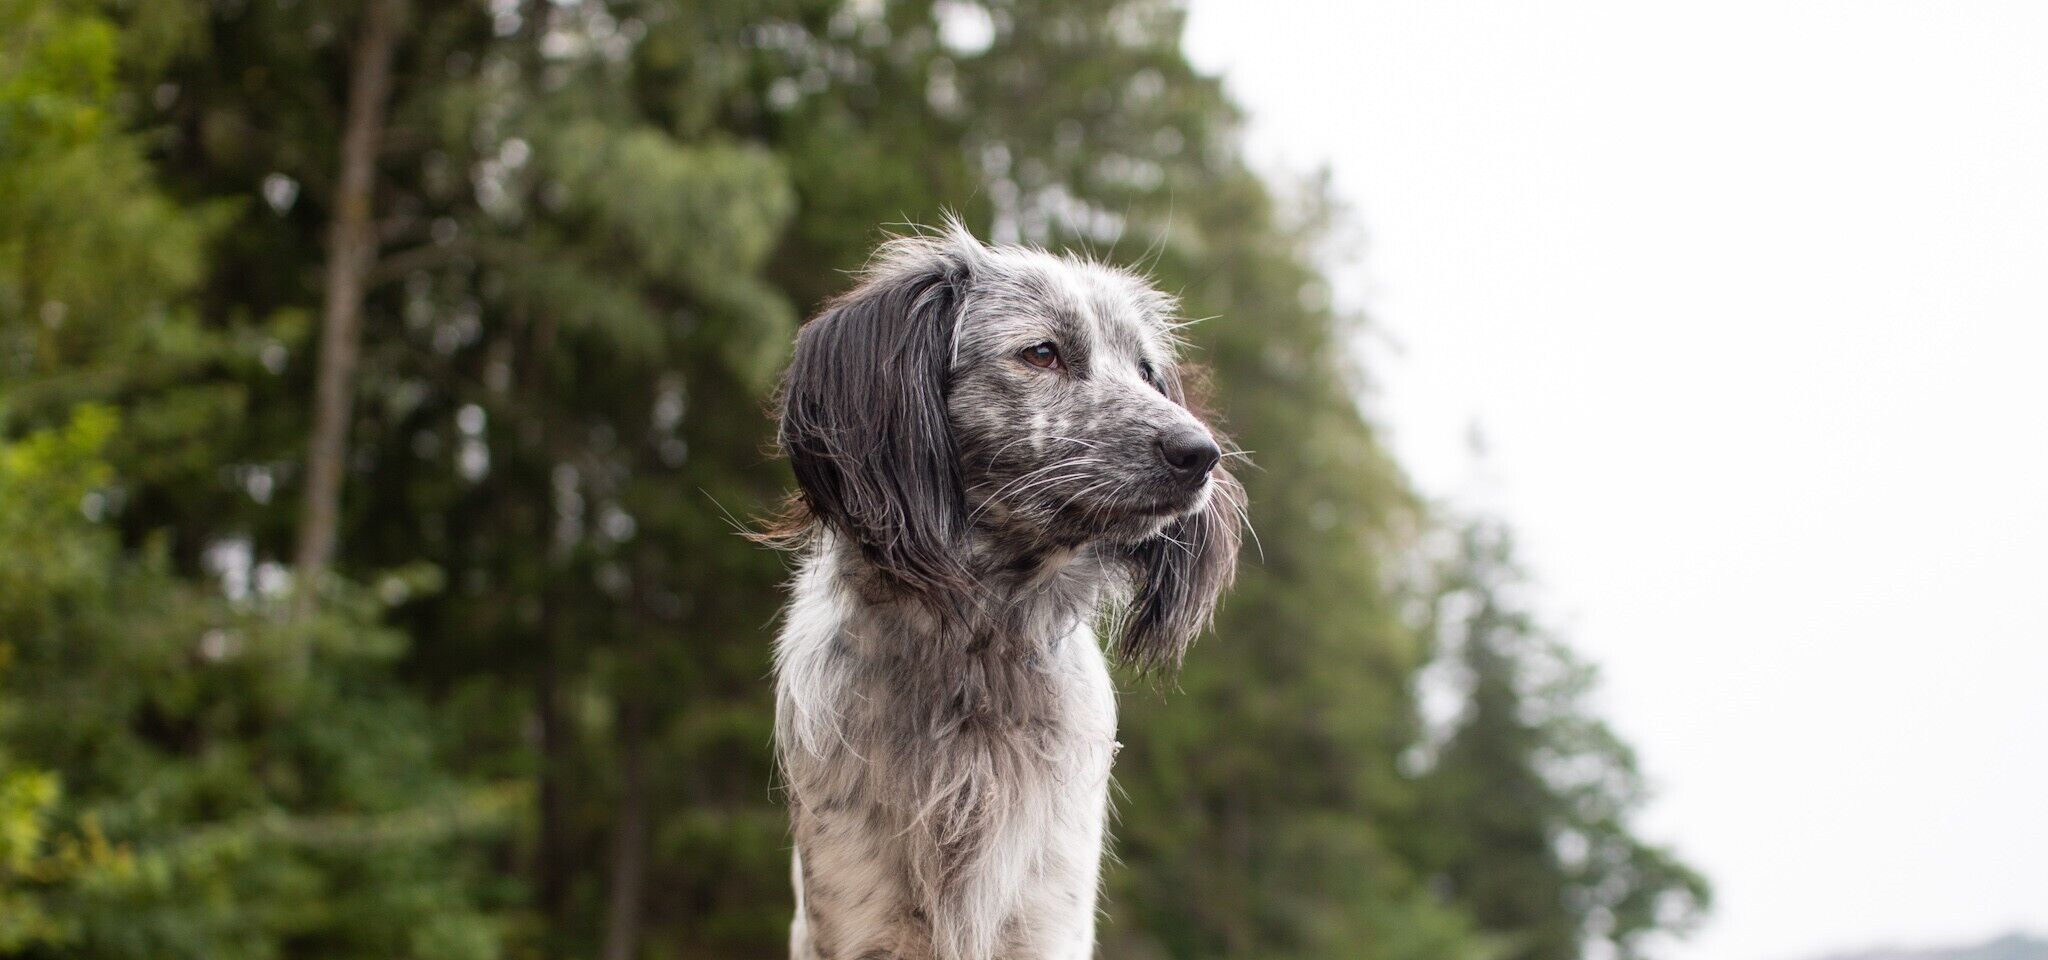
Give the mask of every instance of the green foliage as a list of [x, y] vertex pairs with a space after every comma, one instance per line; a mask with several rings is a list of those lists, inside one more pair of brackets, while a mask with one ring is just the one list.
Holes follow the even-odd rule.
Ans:
[[[374, 193], [381, 255], [370, 273], [335, 585], [311, 618], [289, 617], [291, 542], [314, 367], [313, 344], [358, 3], [0, 1], [0, 651], [0, 952], [91, 957], [767, 957], [787, 951], [787, 833], [771, 770], [768, 643], [786, 569], [735, 531], [785, 490], [765, 409], [797, 320], [845, 285], [887, 225], [959, 213], [982, 233], [1135, 263], [1185, 299], [1197, 355], [1213, 369], [1218, 413], [1243, 446], [1257, 538], [1218, 626], [1171, 689], [1127, 683], [1119, 837], [1103, 949], [1120, 957], [1566, 958], [1592, 936], [1634, 952], [1646, 933], [1683, 924], [1705, 889], [1683, 866], [1628, 832], [1640, 788], [1624, 748], [1587, 715], [1572, 684], [1485, 706], [1424, 772], [1400, 764], [1427, 740], [1412, 693], [1439, 634], [1405, 620], [1394, 581], [1433, 524], [1359, 409], [1358, 320], [1335, 311], [1315, 262], [1335, 208], [1315, 183], [1284, 202], [1236, 157], [1237, 111], [1180, 51], [1181, 10], [1163, 0], [1005, 0], [987, 5], [986, 46], [944, 28], [962, 4], [812, 0], [494, 4], [412, 0], [399, 48]], [[1592, 780], [1556, 781], [1556, 758], [1597, 760]], [[1584, 862], [1549, 855], [1563, 830], [1586, 840]], [[1493, 822], [1507, 797], [1530, 803], [1525, 822]]]
[[[283, 955], [493, 957], [500, 927], [479, 904], [508, 896], [466, 851], [510, 823], [506, 791], [450, 774], [437, 748], [434, 720], [415, 695], [391, 681], [391, 664], [407, 650], [407, 636], [387, 626], [387, 602], [348, 587], [313, 620], [291, 621], [283, 614], [280, 573], [247, 553], [250, 478], [263, 475], [241, 430], [269, 375], [260, 358], [293, 331], [289, 311], [261, 325], [206, 319], [197, 289], [213, 267], [211, 241], [243, 205], [230, 198], [176, 201], [122, 108], [120, 26], [87, 3], [0, 6], [9, 52], [0, 73], [0, 437], [0, 648], [10, 665], [0, 685], [0, 778], [7, 848], [0, 880], [0, 949], [28, 955], [263, 958]], [[415, 571], [397, 571], [392, 583], [429, 584]]]
[[[0, 648], [11, 657], [1, 721], [8, 840], [0, 899], [14, 943], [63, 945], [68, 955], [155, 957], [272, 957], [291, 947], [338, 956], [495, 956], [493, 926], [472, 904], [481, 875], [458, 850], [506, 822], [506, 798], [459, 785], [440, 770], [429, 736], [433, 724], [417, 703], [383, 679], [384, 665], [404, 651], [404, 637], [380, 625], [384, 604], [366, 596], [344, 596], [315, 622], [287, 622], [280, 597], [260, 586], [240, 595], [176, 578], [160, 548], [129, 553], [83, 510], [102, 510], [109, 471], [100, 453], [115, 424], [106, 408], [85, 408], [62, 429], [40, 431], [0, 448]], [[45, 824], [53, 816], [78, 827], [52, 839]]]
[[1445, 534], [1452, 547], [1439, 560], [1430, 606], [1429, 629], [1468, 686], [1465, 707], [1421, 782], [1425, 803], [1417, 856], [1516, 960], [1561, 960], [1581, 956], [1587, 941], [1606, 942], [1618, 958], [1640, 958], [1652, 934], [1688, 930], [1711, 900], [1705, 881], [1668, 851], [1637, 839], [1629, 822], [1647, 794], [1632, 751], [1584, 703], [1595, 675], [1565, 647], [1539, 628], [1517, 594], [1525, 582], [1514, 560], [1511, 537], [1495, 523], [1471, 522]]
[[85, 817], [74, 834], [55, 831], [47, 821], [61, 794], [57, 777], [44, 771], [11, 768], [0, 762], [0, 950], [16, 955], [31, 948], [63, 946], [76, 942], [80, 933], [76, 918], [49, 908], [50, 892], [68, 889], [106, 889], [133, 882], [135, 864], [128, 852], [111, 846], [93, 818]]
[[[107, 476], [95, 455], [112, 427], [112, 415], [104, 409], [85, 409], [67, 430], [46, 432], [0, 448], [0, 547], [6, 548], [6, 561], [0, 561], [0, 683], [10, 679], [19, 638], [50, 627], [50, 585], [89, 576], [95, 559], [93, 545], [52, 524], [76, 515], [76, 505]], [[91, 813], [79, 817], [75, 830], [67, 831], [52, 823], [62, 794], [59, 777], [47, 770], [23, 765], [9, 750], [0, 749], [0, 951], [15, 952], [76, 941], [80, 932], [77, 918], [53, 905], [71, 891], [114, 888], [134, 880], [133, 856], [112, 846]], [[0, 725], [14, 725], [23, 705], [0, 698]]]
[[0, 6], [7, 56], [0, 60], [0, 376], [13, 378], [62, 367], [75, 376], [92, 352], [104, 355], [108, 341], [122, 342], [129, 361], [148, 348], [176, 353], [185, 345], [161, 338], [168, 297], [193, 285], [204, 268], [204, 242], [222, 221], [220, 209], [184, 209], [152, 188], [152, 172], [137, 138], [122, 129], [116, 105], [116, 30], [88, 4], [8, 0]]

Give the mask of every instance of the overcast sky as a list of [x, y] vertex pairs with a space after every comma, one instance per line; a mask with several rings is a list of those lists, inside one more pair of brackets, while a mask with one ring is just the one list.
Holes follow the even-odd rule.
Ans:
[[[1363, 259], [1339, 284], [1389, 335], [1370, 363], [1385, 385], [1372, 407], [1425, 491], [1481, 497], [1517, 525], [1559, 627], [1605, 669], [1604, 709], [1637, 745], [1661, 793], [1645, 824], [1711, 874], [1721, 899], [1716, 919], [1692, 942], [1667, 952], [1680, 960], [1787, 960], [1864, 944], [1966, 942], [2018, 927], [2048, 933], [2048, 97], [2048, 1], [1720, 0], [1714, 3], [1194, 0], [1188, 45], [1251, 112], [1251, 151], [1265, 169], [1303, 171], [1327, 162], [1368, 240]], [[1475, 486], [1463, 436], [1476, 421], [1490, 442], [1489, 482]]]

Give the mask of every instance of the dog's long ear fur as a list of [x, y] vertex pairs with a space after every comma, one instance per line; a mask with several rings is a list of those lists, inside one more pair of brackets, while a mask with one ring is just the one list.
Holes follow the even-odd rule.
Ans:
[[1176, 669], [1189, 646], [1209, 626], [1219, 598], [1234, 580], [1244, 498], [1243, 488], [1227, 471], [1218, 468], [1206, 508], [1175, 521], [1159, 535], [1132, 547], [1125, 556], [1133, 571], [1133, 595], [1128, 609], [1124, 612], [1116, 648], [1119, 659], [1146, 671]]
[[784, 386], [779, 441], [792, 466], [810, 517], [857, 544], [874, 567], [918, 593], [934, 597], [966, 586], [964, 497], [955, 447], [947, 417], [945, 394], [961, 300], [979, 244], [958, 229], [941, 238], [902, 238], [885, 246], [859, 286], [831, 303], [800, 331]]

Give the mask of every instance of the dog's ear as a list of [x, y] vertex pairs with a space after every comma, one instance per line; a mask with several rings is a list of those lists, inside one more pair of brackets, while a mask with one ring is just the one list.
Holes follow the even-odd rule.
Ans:
[[860, 286], [839, 298], [801, 329], [784, 385], [779, 444], [792, 465], [804, 504], [815, 519], [858, 545], [871, 564], [913, 590], [932, 595], [965, 585], [965, 508], [956, 450], [947, 416], [945, 395], [960, 305], [979, 244], [960, 230], [939, 239], [909, 238], [886, 245]]
[[1177, 668], [1187, 648], [1210, 623], [1220, 595], [1233, 581], [1241, 535], [1240, 522], [1246, 499], [1242, 486], [1226, 470], [1218, 468], [1206, 507], [1171, 523], [1162, 533], [1131, 548], [1126, 554], [1134, 579], [1132, 599], [1122, 618], [1116, 650], [1120, 660], [1146, 671]]

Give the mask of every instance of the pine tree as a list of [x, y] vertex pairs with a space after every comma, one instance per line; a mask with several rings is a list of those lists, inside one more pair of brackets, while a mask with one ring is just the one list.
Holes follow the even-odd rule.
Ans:
[[1420, 860], [1435, 872], [1451, 901], [1465, 908], [1514, 960], [1571, 960], [1585, 955], [1589, 943], [1609, 944], [1615, 957], [1642, 957], [1653, 934], [1686, 930], [1709, 905], [1706, 881], [1667, 851], [1638, 839], [1630, 821], [1648, 795], [1632, 751], [1590, 712], [1585, 700], [1594, 683], [1594, 672], [1536, 623], [1521, 595], [1526, 580], [1516, 564], [1510, 534], [1496, 522], [1472, 521], [1443, 534], [1452, 547], [1441, 560], [1432, 600], [1431, 630], [1465, 689], [1464, 708], [1424, 778]]

